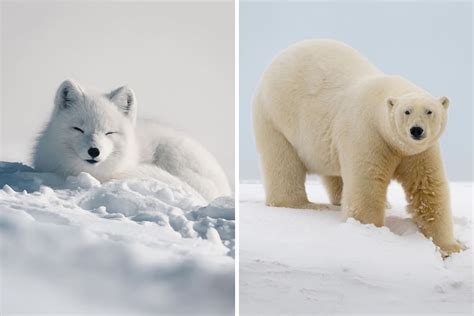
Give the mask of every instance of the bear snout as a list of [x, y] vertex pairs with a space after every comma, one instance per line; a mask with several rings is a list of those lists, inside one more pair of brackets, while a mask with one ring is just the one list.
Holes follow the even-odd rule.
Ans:
[[420, 139], [424, 138], [424, 132], [423, 128], [422, 128], [418, 126], [414, 126], [410, 128], [410, 133], [413, 139], [418, 140], [422, 140]]

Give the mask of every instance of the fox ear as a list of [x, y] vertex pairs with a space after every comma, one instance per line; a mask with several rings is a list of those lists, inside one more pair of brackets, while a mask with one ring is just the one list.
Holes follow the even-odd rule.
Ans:
[[137, 104], [135, 95], [132, 89], [124, 86], [112, 91], [109, 95], [109, 99], [118, 107], [118, 109], [134, 123], [136, 119], [136, 112]]
[[68, 79], [63, 82], [59, 87], [56, 94], [55, 99], [55, 108], [57, 111], [66, 109], [72, 107], [76, 102], [80, 100], [84, 97], [84, 93], [82, 89], [75, 81]]
[[391, 110], [392, 110], [397, 103], [397, 99], [393, 97], [390, 97], [386, 99], [386, 104], [390, 111]]

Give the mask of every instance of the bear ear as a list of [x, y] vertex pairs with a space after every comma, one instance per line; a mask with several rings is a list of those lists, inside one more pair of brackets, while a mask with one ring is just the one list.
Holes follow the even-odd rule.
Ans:
[[397, 103], [397, 99], [393, 97], [390, 97], [386, 99], [386, 103], [388, 108], [391, 110], [392, 110]]
[[81, 87], [74, 80], [68, 79], [63, 82], [59, 87], [56, 93], [55, 100], [55, 107], [56, 111], [58, 111], [70, 108], [78, 101], [84, 99], [84, 93]]
[[134, 123], [136, 119], [136, 114], [137, 104], [135, 95], [132, 89], [125, 86], [124, 86], [112, 91], [108, 96], [111, 101], [117, 106], [120, 111]]
[[443, 96], [439, 98], [439, 100], [442, 106], [446, 109], [448, 108], [450, 103], [449, 99], [445, 96]]

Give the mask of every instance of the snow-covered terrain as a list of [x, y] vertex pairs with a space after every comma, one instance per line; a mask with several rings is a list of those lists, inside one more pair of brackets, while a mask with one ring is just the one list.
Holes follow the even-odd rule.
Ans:
[[[386, 227], [378, 228], [372, 225], [363, 225], [353, 219], [342, 224], [339, 211], [317, 211], [264, 207], [264, 192], [261, 184], [240, 184], [240, 311], [241, 315], [258, 314], [298, 314], [321, 313], [328, 314], [351, 313], [380, 315], [389, 313], [412, 314], [427, 313], [425, 315], [458, 313], [472, 315], [473, 290], [472, 249], [451, 256], [444, 260], [434, 244], [420, 233], [404, 211], [405, 201], [402, 188], [395, 184], [390, 186], [388, 199], [392, 206], [387, 212]], [[451, 183], [451, 194], [456, 238], [468, 247], [472, 248], [472, 183]], [[307, 186], [311, 201], [329, 202], [320, 182], [313, 182]]]
[[208, 206], [200, 205], [202, 200], [180, 189], [152, 179], [144, 180], [132, 179], [100, 183], [90, 175], [84, 173], [64, 180], [52, 174], [36, 173], [29, 167], [16, 163], [0, 163], [0, 200], [1, 314], [16, 313], [123, 313], [136, 314], [141, 313], [234, 314], [234, 230], [235, 226], [234, 201], [231, 197], [218, 198]]

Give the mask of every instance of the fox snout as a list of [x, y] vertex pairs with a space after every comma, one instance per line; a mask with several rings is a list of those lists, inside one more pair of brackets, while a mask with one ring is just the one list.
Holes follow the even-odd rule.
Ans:
[[88, 154], [93, 158], [95, 158], [100, 155], [100, 151], [99, 149], [95, 147], [92, 147], [88, 149]]
[[98, 148], [94, 147], [90, 147], [87, 152], [91, 158], [92, 159], [87, 159], [86, 161], [91, 164], [95, 164], [99, 162], [99, 161], [94, 158], [97, 158], [100, 154], [100, 150]]

